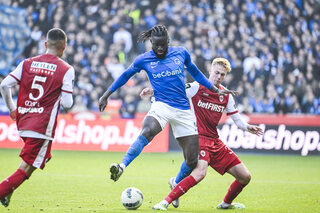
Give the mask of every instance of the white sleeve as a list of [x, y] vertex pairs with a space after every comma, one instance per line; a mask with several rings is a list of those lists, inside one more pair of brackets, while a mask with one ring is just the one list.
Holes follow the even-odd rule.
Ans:
[[73, 99], [72, 95], [73, 89], [73, 84], [75, 76], [74, 68], [72, 66], [66, 73], [63, 79], [62, 91], [61, 94], [61, 105], [65, 108], [71, 108], [71, 107], [73, 103]]
[[13, 71], [8, 75], [10, 75], [18, 81], [19, 81], [21, 80], [22, 72], [24, 61], [24, 59], [21, 63], [20, 61], [20, 64], [16, 67], [14, 71]]
[[9, 75], [4, 79], [3, 79], [0, 86], [1, 94], [10, 112], [15, 110], [16, 109], [16, 105], [14, 103], [12, 98], [11, 87], [17, 84], [19, 82], [13, 76]]
[[18, 82], [20, 82], [21, 78], [24, 61], [24, 59], [15, 69], [15, 70], [10, 73], [5, 79], [3, 79], [0, 86], [1, 94], [10, 112], [15, 110], [16, 108], [16, 106], [14, 102], [13, 102], [11, 90], [10, 88], [16, 85], [17, 85]]
[[230, 93], [228, 101], [226, 108], [226, 112], [228, 116], [229, 115], [233, 114], [238, 113], [238, 110], [234, 99], [232, 95]]
[[248, 123], [242, 119], [239, 113], [237, 113], [230, 115], [230, 116], [237, 126], [239, 128], [245, 131], [248, 131]]
[[73, 67], [71, 67], [65, 74], [63, 80], [62, 91], [68, 93], [72, 93], [73, 91], [73, 84], [75, 76], [75, 72]]
[[68, 109], [72, 107], [73, 102], [73, 98], [71, 93], [63, 92], [61, 94], [61, 105], [66, 109]]
[[193, 97], [198, 91], [200, 86], [198, 82], [195, 81], [191, 83], [187, 83], [186, 86], [186, 90], [187, 98], [189, 99]]

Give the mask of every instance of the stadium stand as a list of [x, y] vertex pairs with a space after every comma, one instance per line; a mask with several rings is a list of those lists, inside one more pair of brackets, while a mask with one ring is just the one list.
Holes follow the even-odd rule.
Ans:
[[[160, 1], [152, 0], [72, 0], [68, 1], [46, 0], [27, 1], [23, 0], [5, 0], [5, 4], [26, 9], [28, 24], [32, 31], [31, 35], [32, 41], [13, 65], [12, 69], [23, 59], [44, 52], [42, 46], [47, 30], [53, 27], [59, 27], [67, 32], [69, 45], [64, 56], [65, 60], [76, 68], [75, 100], [80, 103], [73, 111], [86, 110], [98, 111], [97, 100], [116, 77], [120, 75], [130, 64], [135, 56], [149, 49], [151, 45], [136, 42], [140, 32], [149, 28], [155, 24], [163, 24], [167, 26], [171, 39], [172, 45], [181, 45], [188, 49], [200, 70], [207, 74], [212, 58], [221, 56], [227, 58], [232, 64], [232, 70], [225, 81], [226, 87], [239, 91], [240, 95], [236, 97], [239, 110], [244, 113], [275, 113], [282, 114], [293, 113], [320, 114], [320, 0], [224, 0], [183, 0], [179, 1], [167, 0]], [[139, 93], [143, 87], [148, 86], [147, 77], [142, 73], [136, 76], [130, 82], [111, 97], [122, 100], [122, 106], [118, 108], [123, 117], [132, 118], [136, 112], [148, 110], [144, 100], [140, 100]], [[187, 76], [188, 81], [194, 81], [191, 77]]]

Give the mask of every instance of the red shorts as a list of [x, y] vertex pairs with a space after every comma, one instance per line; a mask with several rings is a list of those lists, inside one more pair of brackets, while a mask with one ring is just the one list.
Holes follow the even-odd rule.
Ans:
[[34, 167], [42, 169], [44, 168], [46, 163], [51, 159], [51, 150], [52, 142], [51, 140], [35, 138], [29, 138], [23, 137], [24, 143], [25, 143], [23, 148], [20, 154], [20, 157], [27, 163], [33, 166]]
[[239, 164], [242, 163], [241, 161], [235, 153], [229, 148], [218, 138], [215, 139], [199, 135], [199, 160], [203, 160], [207, 161], [210, 166], [215, 170], [222, 175], [234, 166]]

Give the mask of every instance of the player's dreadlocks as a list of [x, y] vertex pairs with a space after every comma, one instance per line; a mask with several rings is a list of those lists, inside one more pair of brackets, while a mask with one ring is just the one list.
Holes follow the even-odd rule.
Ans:
[[152, 37], [150, 36], [168, 36], [168, 33], [166, 27], [162, 25], [157, 25], [155, 26], [150, 29], [146, 31], [144, 31], [139, 35], [138, 42], [140, 41], [144, 42], [150, 38]]

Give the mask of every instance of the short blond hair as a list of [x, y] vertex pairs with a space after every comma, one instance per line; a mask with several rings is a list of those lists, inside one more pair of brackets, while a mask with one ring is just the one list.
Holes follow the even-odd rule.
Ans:
[[231, 70], [231, 66], [229, 61], [225, 58], [215, 58], [212, 62], [211, 67], [213, 67], [215, 65], [219, 65], [223, 67], [228, 71], [226, 72], [230, 72]]

